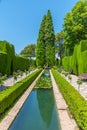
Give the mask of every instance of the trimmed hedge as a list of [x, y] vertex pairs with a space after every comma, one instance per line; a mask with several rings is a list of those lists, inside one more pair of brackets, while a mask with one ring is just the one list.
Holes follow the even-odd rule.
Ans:
[[87, 73], [87, 50], [83, 52], [82, 53], [82, 57], [83, 69], [83, 73]]
[[71, 56], [64, 57], [62, 60], [62, 65], [66, 71], [72, 70], [74, 74], [78, 75], [84, 72], [86, 71], [83, 71], [84, 66], [85, 64], [84, 63], [86, 62], [83, 62], [83, 58], [82, 53], [84, 52], [81, 52], [81, 44], [77, 45], [75, 45], [73, 55]]
[[13, 73], [13, 71], [20, 70], [24, 71], [26, 68], [26, 71], [29, 67], [29, 59], [28, 59], [24, 57], [19, 56], [15, 56], [15, 52], [14, 47], [11, 43], [10, 45], [7, 41], [0, 41], [0, 73], [2, 73], [4, 75], [5, 74], [9, 75]]
[[6, 72], [7, 63], [6, 65], [7, 62], [7, 53], [1, 52], [0, 53], [0, 73], [5, 74]]
[[43, 69], [40, 69], [36, 71], [27, 77], [17, 83], [11, 87], [9, 87], [9, 88], [5, 90], [0, 93], [0, 115], [2, 113], [13, 104], [13, 101], [14, 103], [16, 99], [22, 94], [23, 94], [23, 93], [35, 79], [39, 74], [42, 70]]
[[80, 42], [81, 46], [81, 52], [85, 51], [86, 49], [87, 51], [87, 40], [83, 40]]
[[26, 58], [21, 56], [16, 55], [14, 59], [14, 71], [21, 70], [23, 71], [28, 69], [29, 67], [29, 59]]
[[3, 56], [3, 54], [0, 56], [0, 63], [2, 64], [6, 64], [5, 69], [3, 65], [3, 68], [1, 64], [0, 66], [0, 73], [9, 75], [10, 74], [13, 72], [13, 67], [11, 66], [13, 66], [15, 51], [14, 52], [14, 47], [11, 43], [10, 45], [7, 41], [0, 41], [0, 52], [6, 54], [6, 55]]
[[76, 119], [77, 123], [81, 130], [87, 130], [87, 101], [80, 95], [78, 91], [74, 89], [74, 87], [70, 85], [70, 83], [65, 80], [56, 70], [52, 69], [52, 72], [56, 81], [57, 84], [63, 96], [66, 101], [71, 112], [75, 119]]
[[62, 59], [62, 64], [63, 68], [67, 71], [72, 70], [72, 56], [67, 56]]
[[12, 68], [13, 64], [13, 61], [15, 53], [14, 48], [15, 47], [11, 44], [10, 44], [6, 41], [0, 41], [0, 73], [10, 75], [8, 74], [12, 74], [13, 70], [13, 66]]

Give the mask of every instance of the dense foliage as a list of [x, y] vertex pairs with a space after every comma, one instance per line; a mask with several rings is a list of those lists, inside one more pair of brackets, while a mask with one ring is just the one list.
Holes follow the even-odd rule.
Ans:
[[30, 44], [26, 46], [20, 53], [20, 55], [27, 57], [31, 57], [29, 58], [34, 57], [35, 57], [35, 51], [36, 45], [34, 44]]
[[46, 60], [45, 47], [46, 46], [45, 43], [45, 38], [44, 40], [45, 34], [45, 29], [44, 31], [45, 27], [46, 16], [44, 16], [41, 24], [38, 36], [36, 50], [36, 61], [38, 66], [42, 66], [42, 68], [45, 64]]
[[66, 81], [56, 70], [52, 69], [52, 72], [56, 81], [56, 83], [57, 83], [60, 90], [63, 95], [64, 99], [65, 99], [72, 114], [76, 120], [78, 125], [81, 130], [87, 130], [87, 101], [80, 95], [78, 91], [74, 89], [74, 87], [69, 84], [70, 83]]
[[67, 55], [72, 55], [74, 47], [77, 43], [78, 45], [80, 41], [83, 40], [87, 39], [87, 21], [86, 23], [87, 19], [87, 1], [79, 1], [73, 8], [71, 12], [67, 13], [67, 14], [64, 20], [64, 26], [63, 24], [64, 30], [64, 43], [68, 51], [67, 50]]
[[14, 71], [21, 70], [23, 71], [29, 69], [29, 59], [26, 58], [21, 56], [15, 55], [14, 62]]
[[2, 113], [13, 104], [18, 97], [24, 92], [35, 79], [39, 74], [40, 73], [42, 69], [40, 69], [36, 71], [22, 80], [18, 82], [14, 85], [5, 90], [0, 93], [0, 115]]
[[55, 63], [55, 48], [54, 46], [55, 38], [53, 24], [51, 14], [49, 10], [48, 11], [47, 15], [44, 16], [40, 27], [38, 38], [37, 42], [36, 55], [37, 61], [37, 65], [42, 66], [46, 65], [53, 66]]
[[0, 64], [1, 62], [0, 67], [0, 73], [4, 74], [2, 75], [7, 74], [8, 75], [13, 74], [13, 72], [19, 69], [22, 70], [28, 69], [29, 67], [29, 59], [19, 56], [16, 56], [15, 53], [14, 46], [6, 41], [0, 41]]
[[87, 40], [83, 40], [79, 43], [81, 44], [75, 45], [73, 55], [71, 56], [67, 56], [62, 59], [62, 64], [63, 68], [67, 71], [72, 70], [74, 74], [77, 74], [78, 75], [82, 73], [87, 73], [87, 59], [86, 61], [87, 54], [86, 43], [87, 45]]
[[8, 75], [12, 73], [13, 71], [14, 55], [15, 56], [14, 46], [11, 44], [10, 44], [6, 41], [0, 41], [0, 64], [1, 62], [0, 67], [0, 73], [4, 74], [8, 74]]
[[64, 39], [63, 35], [63, 31], [60, 32], [55, 35], [55, 53], [58, 53], [58, 55], [60, 58], [61, 60], [62, 58], [65, 54], [64, 53], [64, 48], [65, 50], [63, 43]]

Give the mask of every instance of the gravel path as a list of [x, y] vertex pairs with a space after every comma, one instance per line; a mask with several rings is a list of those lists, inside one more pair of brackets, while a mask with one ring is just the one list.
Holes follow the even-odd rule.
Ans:
[[38, 69], [36, 69], [32, 71], [26, 75], [27, 74], [23, 73], [23, 76], [18, 75], [20, 76], [17, 77], [17, 81], [16, 79], [15, 81], [13, 76], [9, 76], [5, 81], [4, 79], [4, 83], [3, 86], [0, 86], [0, 92], [6, 89], [11, 86], [12, 86], [16, 83], [24, 78], [32, 73]]

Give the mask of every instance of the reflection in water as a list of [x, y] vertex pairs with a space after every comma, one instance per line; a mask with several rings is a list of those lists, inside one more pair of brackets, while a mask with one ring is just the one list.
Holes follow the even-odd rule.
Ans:
[[[54, 105], [53, 93], [51, 89], [38, 89], [37, 92], [37, 99], [40, 112], [42, 118], [45, 123], [46, 123], [47, 127], [49, 127], [51, 122], [52, 116]], [[47, 90], [47, 94], [46, 92]]]
[[52, 89], [48, 90], [41, 89], [39, 90], [33, 90], [32, 92], [27, 99], [22, 108], [13, 122], [9, 129], [10, 130], [60, 130], [59, 120], [57, 120], [57, 116], [55, 104], [53, 98]]

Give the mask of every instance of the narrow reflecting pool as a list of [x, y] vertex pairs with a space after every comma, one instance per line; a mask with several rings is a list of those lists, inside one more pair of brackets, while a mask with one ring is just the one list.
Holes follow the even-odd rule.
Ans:
[[60, 130], [59, 120], [57, 115], [55, 101], [54, 102], [53, 90], [51, 89], [36, 89], [38, 90], [33, 90], [32, 92], [26, 101], [23, 106], [13, 123], [10, 127], [9, 130]]

